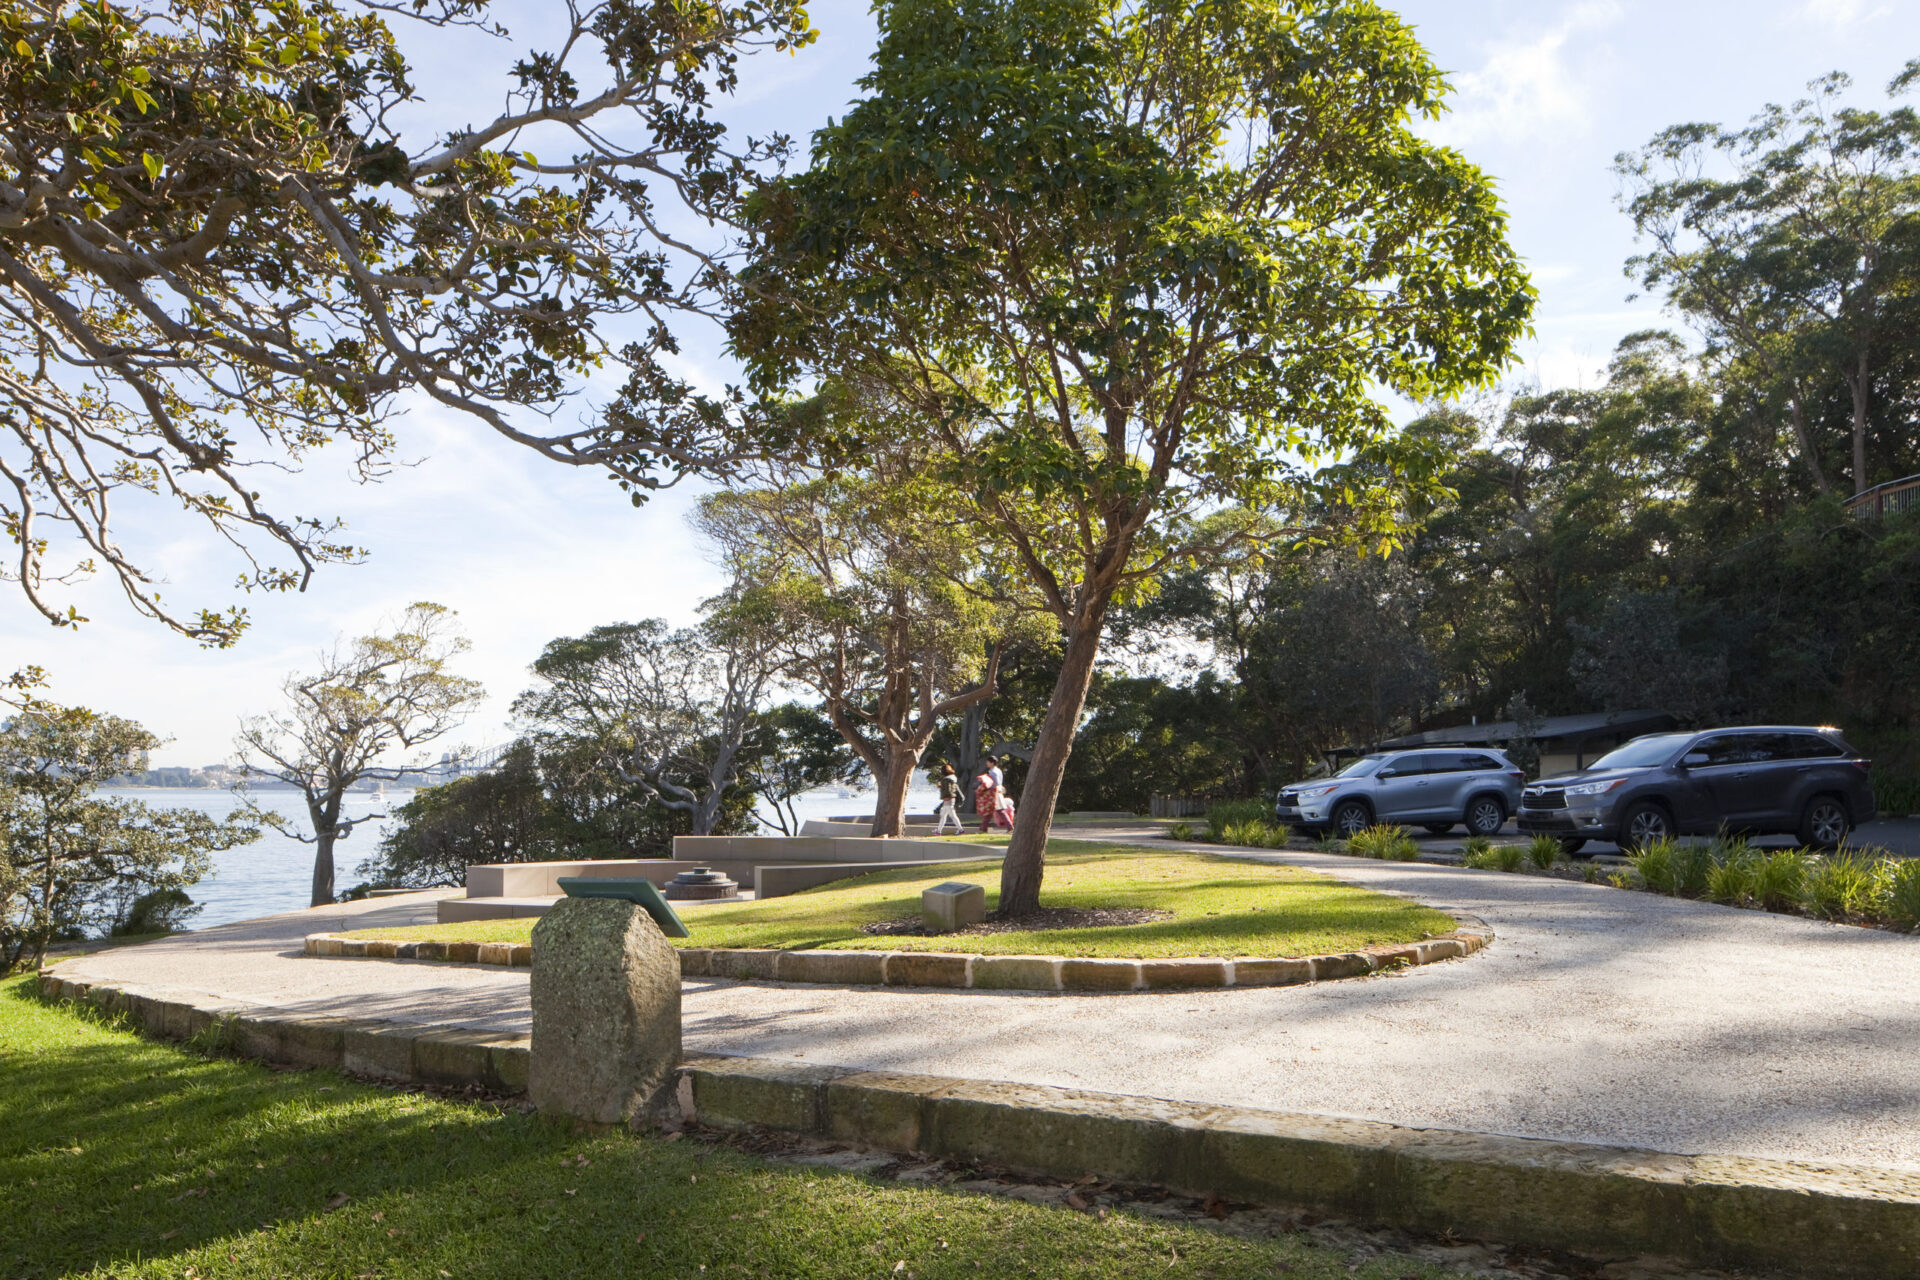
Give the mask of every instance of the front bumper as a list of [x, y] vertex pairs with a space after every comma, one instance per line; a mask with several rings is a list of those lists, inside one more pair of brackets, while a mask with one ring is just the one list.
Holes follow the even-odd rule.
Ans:
[[1310, 802], [1299, 806], [1278, 805], [1275, 809], [1276, 821], [1290, 826], [1303, 827], [1322, 825], [1327, 821], [1328, 811], [1326, 804]]
[[1517, 814], [1516, 823], [1519, 833], [1590, 839], [1605, 838], [1611, 827], [1611, 813], [1604, 807], [1589, 807], [1552, 810], [1523, 809]]

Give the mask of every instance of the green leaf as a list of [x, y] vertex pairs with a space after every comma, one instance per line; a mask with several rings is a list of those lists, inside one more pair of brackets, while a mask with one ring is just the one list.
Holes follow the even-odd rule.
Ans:
[[143, 152], [142, 157], [142, 163], [150, 179], [156, 183], [160, 179], [163, 169], [163, 163], [160, 157], [151, 152]]

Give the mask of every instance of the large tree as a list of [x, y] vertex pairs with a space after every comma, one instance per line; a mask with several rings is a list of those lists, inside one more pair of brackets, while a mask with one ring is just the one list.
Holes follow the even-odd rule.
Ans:
[[669, 811], [687, 815], [693, 835], [716, 834], [732, 797], [743, 788], [751, 761], [766, 730], [759, 719], [778, 668], [770, 637], [747, 628], [709, 621], [701, 627], [671, 630], [658, 618], [640, 622], [602, 625], [579, 637], [560, 637], [548, 643], [531, 667], [540, 683], [518, 696], [513, 707], [551, 741], [571, 741]]
[[97, 797], [96, 790], [114, 778], [145, 767], [148, 753], [162, 741], [133, 721], [48, 702], [22, 681], [0, 704], [13, 707], [0, 729], [0, 973], [40, 959], [55, 938], [103, 931], [130, 918], [135, 903], [192, 885], [206, 874], [212, 854], [258, 839], [259, 825], [240, 815], [219, 819], [191, 809], [156, 809], [133, 799]]
[[[1810, 96], [1787, 107], [1770, 106], [1741, 130], [1695, 123], [1665, 129], [1640, 152], [1620, 155], [1615, 170], [1628, 182], [1628, 209], [1650, 249], [1627, 267], [1701, 328], [1713, 354], [1737, 375], [1760, 381], [1783, 403], [1798, 453], [1814, 489], [1828, 491], [1831, 464], [1820, 404], [1827, 384], [1845, 388], [1844, 448], [1830, 451], [1843, 459], [1855, 494], [1877, 479], [1868, 453], [1878, 359], [1889, 359], [1888, 338], [1914, 323], [1914, 295], [1920, 291], [1920, 115], [1906, 105], [1878, 113], [1843, 104], [1850, 78], [1836, 72], [1810, 85]], [[1888, 86], [1889, 96], [1900, 96], [1920, 80], [1918, 59]]]
[[[797, 48], [813, 36], [794, 0], [545, 3], [532, 45], [510, 39], [487, 0], [154, 0], [15, 0], [0, 10], [0, 521], [13, 550], [5, 573], [56, 626], [82, 620], [50, 593], [53, 583], [98, 570], [116, 578], [137, 611], [210, 644], [231, 644], [246, 622], [241, 608], [182, 610], [155, 592], [151, 549], [119, 544], [110, 512], [151, 498], [206, 522], [244, 555], [246, 589], [302, 588], [317, 564], [354, 557], [331, 517], [301, 512], [260, 477], [330, 447], [363, 477], [378, 476], [396, 456], [387, 418], [410, 394], [437, 402], [557, 462], [607, 469], [638, 497], [696, 467], [726, 463], [729, 398], [701, 394], [673, 371], [677, 323], [723, 308], [729, 279], [724, 228], [750, 175], [785, 151], [785, 140], [729, 142], [712, 106], [735, 86], [741, 56], [757, 47]], [[494, 66], [426, 89], [428, 115], [460, 115], [500, 75], [499, 109], [439, 136], [400, 127], [422, 107], [410, 61], [450, 31]], [[586, 412], [567, 402], [592, 379], [611, 391]]]
[[1196, 6], [1180, 0], [899, 0], [880, 6], [881, 41], [860, 102], [816, 137], [812, 167], [756, 197], [760, 252], [733, 336], [763, 386], [854, 368], [883, 380], [962, 464], [951, 474], [1058, 624], [1065, 656], [1030, 765], [1002, 881], [1001, 910], [1017, 914], [1037, 908], [1048, 829], [1111, 607], [1160, 573], [1240, 546], [1243, 532], [1217, 539], [1191, 520], [1222, 501], [1266, 513], [1291, 511], [1327, 461], [1366, 461], [1341, 476], [1342, 508], [1364, 507], [1383, 532], [1392, 501], [1367, 501], [1405, 473], [1379, 392], [1440, 396], [1494, 376], [1527, 326], [1533, 298], [1489, 179], [1455, 153], [1421, 139], [1415, 124], [1442, 111], [1445, 81], [1405, 23], [1365, 0], [1235, 0]]
[[762, 485], [716, 493], [703, 499], [696, 524], [721, 551], [739, 585], [730, 608], [742, 622], [773, 638], [785, 676], [817, 696], [830, 721], [871, 773], [877, 789], [872, 835], [902, 835], [906, 792], [940, 723], [994, 697], [1001, 654], [1020, 623], [1004, 586], [939, 471], [937, 450], [905, 426], [901, 436], [875, 444], [858, 471], [823, 475], [810, 468], [780, 468]]
[[386, 814], [347, 815], [349, 790], [368, 781], [399, 781], [420, 771], [426, 761], [405, 755], [439, 739], [462, 723], [484, 694], [480, 685], [451, 671], [451, 662], [471, 646], [456, 630], [453, 611], [422, 601], [411, 606], [390, 631], [362, 637], [324, 656], [317, 672], [289, 676], [283, 686], [287, 705], [278, 711], [242, 720], [237, 746], [242, 773], [290, 785], [300, 792], [308, 812], [311, 835], [280, 823], [286, 832], [315, 847], [310, 906], [323, 906], [335, 901], [335, 846], [361, 823]]

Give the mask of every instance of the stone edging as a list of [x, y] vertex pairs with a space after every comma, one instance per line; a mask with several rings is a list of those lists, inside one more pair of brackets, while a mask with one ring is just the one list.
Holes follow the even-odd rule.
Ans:
[[[1920, 1274], [1920, 1174], [1904, 1171], [1626, 1148], [1472, 1133], [1038, 1086], [705, 1055], [684, 1062], [676, 1092], [682, 1117], [718, 1127], [762, 1127], [814, 1135], [852, 1145], [993, 1164], [1029, 1173], [1161, 1185], [1186, 1193], [1312, 1210], [1377, 1225], [1607, 1256], [1658, 1254], [1700, 1264], [1862, 1279]], [[202, 1038], [243, 1055], [389, 1080], [526, 1092], [531, 1063], [529, 1037], [461, 1029], [289, 1014], [161, 988], [111, 987], [41, 973], [42, 995], [120, 1013], [153, 1036]]]
[[[879, 985], [932, 988], [1102, 993], [1277, 986], [1359, 976], [1472, 955], [1493, 940], [1493, 931], [1477, 918], [1456, 916], [1462, 927], [1422, 942], [1300, 958], [1180, 959], [1146, 960], [896, 951], [678, 948], [682, 977], [851, 985]], [[532, 948], [525, 944], [355, 939], [319, 932], [304, 938], [305, 956], [411, 960], [531, 967]]]

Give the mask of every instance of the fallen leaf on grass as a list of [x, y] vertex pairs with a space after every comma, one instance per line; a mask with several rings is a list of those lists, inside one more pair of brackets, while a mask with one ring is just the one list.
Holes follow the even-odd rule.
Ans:
[[1065, 1198], [1066, 1204], [1077, 1210], [1084, 1211], [1089, 1207], [1087, 1201], [1077, 1192], [1069, 1192]]
[[383, 1221], [384, 1217], [383, 1211], [375, 1211], [370, 1216], [371, 1221], [375, 1222], [379, 1222]]

